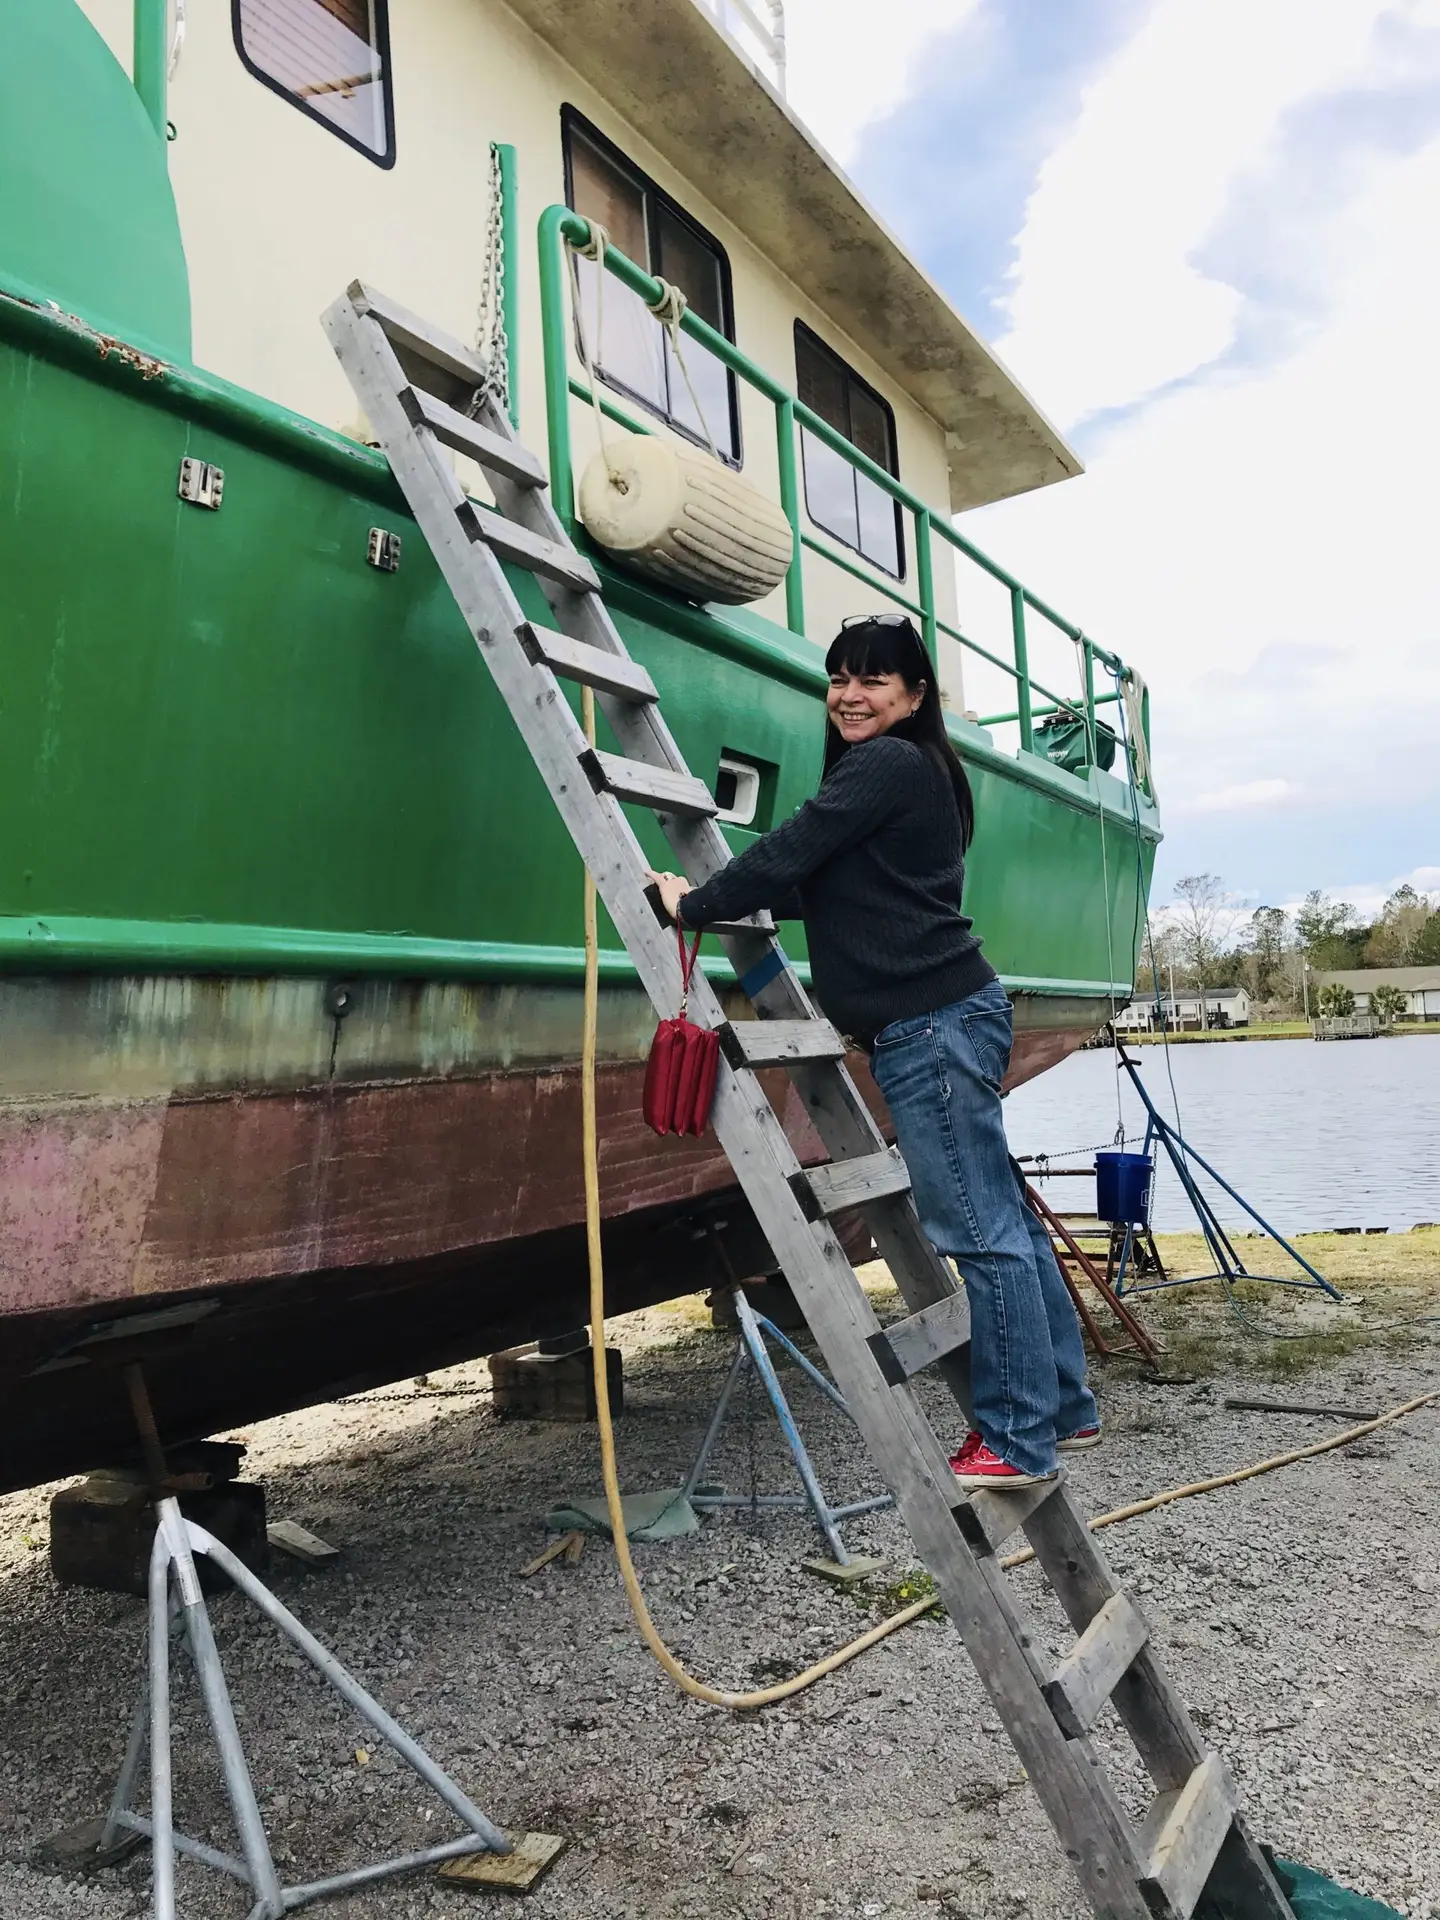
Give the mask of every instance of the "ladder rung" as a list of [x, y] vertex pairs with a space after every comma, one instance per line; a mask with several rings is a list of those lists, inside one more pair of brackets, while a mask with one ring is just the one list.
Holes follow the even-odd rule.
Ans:
[[890, 1384], [898, 1386], [917, 1373], [961, 1349], [970, 1339], [970, 1315], [966, 1295], [958, 1290], [868, 1338], [870, 1348]]
[[545, 665], [561, 677], [626, 697], [638, 703], [655, 702], [659, 697], [651, 677], [643, 667], [627, 655], [609, 652], [529, 621], [515, 630], [530, 660]]
[[841, 1060], [845, 1053], [845, 1042], [828, 1021], [816, 1018], [807, 1020], [746, 1020], [727, 1024], [720, 1032], [722, 1048], [733, 1066], [759, 1068], [809, 1060]]
[[577, 591], [597, 593], [600, 589], [599, 577], [588, 561], [573, 549], [540, 536], [495, 512], [467, 499], [459, 511], [459, 518], [470, 538], [488, 545], [500, 558]]
[[374, 318], [393, 344], [457, 379], [478, 388], [486, 378], [485, 364], [458, 340], [418, 317], [402, 306], [358, 280], [350, 284], [348, 295], [357, 312]]
[[657, 812], [694, 817], [712, 817], [717, 809], [714, 798], [702, 782], [687, 773], [677, 772], [667, 767], [650, 765], [598, 750], [588, 750], [579, 757], [596, 792], [608, 792], [622, 801], [653, 807]]
[[1005, 1492], [977, 1491], [962, 1499], [954, 1510], [957, 1523], [975, 1548], [980, 1551], [996, 1551], [1029, 1521], [1064, 1483], [1063, 1469], [1055, 1478], [1028, 1487]]
[[880, 1153], [808, 1168], [791, 1176], [790, 1185], [812, 1218], [824, 1217], [880, 1199], [909, 1192], [909, 1174], [897, 1149], [888, 1149]]
[[501, 474], [519, 484], [536, 489], [548, 484], [544, 469], [528, 450], [423, 390], [410, 385], [398, 396], [413, 424], [428, 426], [442, 442], [477, 462], [487, 472]]
[[1234, 1801], [1221, 1758], [1212, 1751], [1201, 1761], [1179, 1789], [1159, 1795], [1140, 1829], [1139, 1850], [1142, 1863], [1142, 1889], [1152, 1901], [1159, 1895], [1168, 1904], [1164, 1910], [1186, 1917], [1194, 1912], [1234, 1817]]
[[1056, 1670], [1044, 1689], [1054, 1714], [1068, 1737], [1079, 1738], [1089, 1730], [1149, 1637], [1148, 1625], [1129, 1595], [1122, 1590], [1105, 1603]]
[[758, 933], [773, 937], [776, 930], [774, 920], [763, 910], [747, 919], [708, 922], [704, 932], [718, 936], [752, 934]]

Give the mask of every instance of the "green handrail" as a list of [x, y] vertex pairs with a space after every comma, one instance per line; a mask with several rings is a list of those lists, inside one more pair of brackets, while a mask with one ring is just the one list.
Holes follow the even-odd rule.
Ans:
[[[687, 308], [680, 323], [685, 332], [775, 408], [780, 502], [794, 535], [793, 554], [786, 578], [786, 619], [791, 632], [805, 635], [803, 553], [808, 548], [915, 616], [933, 658], [940, 632], [1016, 680], [1017, 708], [1004, 721], [1018, 721], [1022, 751], [1033, 752], [1034, 720], [1057, 711], [1083, 712], [1093, 740], [1095, 706], [1119, 699], [1119, 684], [1130, 675], [1120, 657], [1099, 646], [970, 541], [893, 476], [868, 457], [719, 332]], [[811, 434], [899, 504], [913, 518], [918, 598], [904, 596], [803, 530], [796, 444], [798, 426]], [[552, 504], [570, 532], [576, 531], [569, 397], [592, 401], [591, 389], [570, 375], [565, 249], [590, 245], [591, 224], [564, 205], [551, 205], [539, 221], [541, 324]], [[932, 540], [936, 534], [1006, 589], [1010, 597], [1013, 661], [1005, 661], [938, 616], [935, 602]], [[1084, 691], [1074, 702], [1034, 681], [1029, 670], [1026, 610], [1047, 621], [1081, 648]], [[612, 246], [606, 248], [604, 268], [651, 306], [662, 300], [662, 285]], [[602, 397], [600, 403], [604, 415], [635, 433], [650, 430]], [[1117, 692], [1097, 696], [1093, 688], [1096, 661], [1117, 678]], [[1149, 747], [1148, 690], [1142, 705], [1144, 740]], [[1035, 694], [1054, 704], [1036, 710]]]
[[132, 20], [132, 83], [158, 136], [164, 141], [167, 134], [167, 86], [168, 82], [167, 11], [166, 0], [134, 0]]

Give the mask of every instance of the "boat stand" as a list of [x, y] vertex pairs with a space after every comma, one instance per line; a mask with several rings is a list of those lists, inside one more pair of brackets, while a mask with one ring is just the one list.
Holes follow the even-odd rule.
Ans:
[[[731, 1288], [739, 1331], [735, 1354], [685, 1486], [684, 1493], [696, 1509], [734, 1508], [809, 1509], [830, 1553], [830, 1560], [805, 1562], [806, 1568], [847, 1583], [876, 1570], [884, 1562], [849, 1555], [838, 1530], [841, 1520], [893, 1506], [893, 1496], [888, 1493], [832, 1507], [828, 1502], [775, 1369], [766, 1338], [773, 1339], [806, 1376], [847, 1418], [851, 1417], [846, 1401], [833, 1384], [770, 1319], [754, 1311], [739, 1284]], [[742, 1377], [752, 1369], [762, 1383], [799, 1476], [804, 1492], [772, 1495], [730, 1494], [701, 1480]]]
[[[1115, 1045], [1119, 1066], [1125, 1071], [1148, 1116], [1142, 1152], [1148, 1156], [1156, 1142], [1164, 1148], [1197, 1219], [1214, 1261], [1213, 1273], [1126, 1282], [1135, 1229], [1127, 1230], [1115, 1266], [1113, 1289], [1115, 1296], [1142, 1294], [1219, 1278], [1228, 1286], [1243, 1279], [1304, 1291], [1322, 1291], [1337, 1302], [1343, 1298], [1339, 1290], [1332, 1285], [1169, 1124], [1158, 1110], [1140, 1076], [1139, 1065], [1116, 1036]], [[1191, 1162], [1209, 1176], [1256, 1224], [1267, 1237], [1286, 1252], [1308, 1278], [1303, 1279], [1250, 1272], [1220, 1222], [1210, 1202], [1199, 1186]]]
[[[203, 1528], [185, 1519], [173, 1494], [157, 1500], [157, 1528], [149, 1568], [148, 1672], [135, 1713], [117, 1784], [92, 1857], [99, 1863], [119, 1857], [129, 1834], [149, 1838], [152, 1849], [152, 1920], [176, 1920], [175, 1867], [183, 1854], [243, 1884], [255, 1899], [248, 1920], [275, 1920], [313, 1902], [460, 1856], [483, 1852], [509, 1856], [513, 1844], [233, 1553]], [[265, 1830], [197, 1573], [195, 1555], [206, 1556], [457, 1816], [467, 1831], [450, 1841], [299, 1885], [282, 1886]], [[174, 1829], [171, 1730], [171, 1649], [178, 1641], [190, 1654], [217, 1749], [241, 1850], [239, 1858]], [[150, 1755], [150, 1810], [146, 1816], [134, 1804], [146, 1744]]]

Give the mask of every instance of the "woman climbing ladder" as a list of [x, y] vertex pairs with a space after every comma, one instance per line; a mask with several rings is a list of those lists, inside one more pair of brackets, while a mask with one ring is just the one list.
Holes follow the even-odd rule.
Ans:
[[1094, 1446], [1100, 1439], [1098, 1412], [1087, 1386], [1080, 1328], [1044, 1229], [1025, 1205], [1023, 1181], [1008, 1152], [999, 1093], [1012, 1046], [1012, 1008], [961, 907], [965, 852], [974, 828], [969, 782], [946, 734], [929, 658], [913, 624], [903, 616], [868, 616], [846, 623], [828, 651], [827, 725], [821, 789], [786, 823], [757, 841], [700, 889], [671, 872], [654, 874], [666, 912], [690, 929], [768, 909], [776, 918], [804, 918], [816, 998], [830, 1021], [869, 1051], [873, 1075], [889, 1106], [924, 1230], [940, 1252], [954, 1259], [966, 1283], [972, 1321], [972, 1393], [976, 1426], [950, 1463], [966, 1488], [1022, 1487], [1055, 1474], [1057, 1451]]

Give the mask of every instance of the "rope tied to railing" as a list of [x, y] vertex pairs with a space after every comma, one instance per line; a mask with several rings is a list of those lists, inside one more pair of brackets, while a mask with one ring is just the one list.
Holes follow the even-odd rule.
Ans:
[[[587, 339], [578, 262], [582, 257], [596, 263], [595, 302], [595, 330], [597, 350], [603, 352], [603, 306], [606, 252], [612, 244], [608, 230], [598, 221], [589, 220], [587, 242], [580, 244], [566, 237], [573, 280], [578, 355], [586, 375], [591, 404], [595, 414], [600, 449], [611, 485], [622, 495], [629, 492], [629, 482], [616, 471], [611, 459], [604, 412], [598, 391], [598, 364]], [[687, 365], [681, 341], [681, 325], [689, 303], [683, 289], [659, 276], [655, 276], [659, 292], [655, 300], [644, 303], [663, 327], [712, 456], [721, 463], [719, 450]]]
[[603, 301], [606, 253], [611, 243], [608, 231], [601, 223], [588, 221], [588, 238], [583, 246], [567, 238], [566, 244], [571, 264], [578, 354], [586, 376], [587, 389], [595, 416], [599, 449], [605, 463], [610, 484], [622, 495], [629, 492], [628, 482], [616, 472], [610, 457], [604, 412], [598, 391], [598, 374], [587, 341], [579, 267], [580, 258], [590, 259], [597, 265], [595, 331], [603, 350]]
[[681, 324], [689, 302], [681, 288], [659, 276], [655, 276], [660, 293], [654, 302], [647, 302], [648, 310], [656, 316], [668, 336], [673, 354], [682, 374], [689, 396], [713, 457], [719, 462], [721, 458], [717, 445], [690, 374], [681, 343]]

